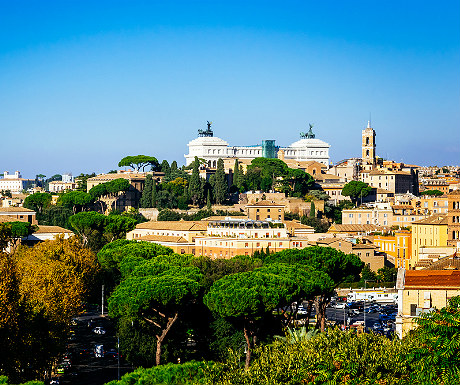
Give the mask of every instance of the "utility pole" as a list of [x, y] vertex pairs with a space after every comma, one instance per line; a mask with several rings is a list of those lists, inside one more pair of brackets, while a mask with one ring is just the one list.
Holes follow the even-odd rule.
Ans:
[[117, 370], [118, 380], [120, 380], [120, 351], [119, 347], [120, 347], [119, 341], [119, 337], [117, 334], [117, 353], [118, 365]]
[[102, 287], [102, 292], [101, 307], [101, 314], [103, 317], [104, 313], [104, 288], [105, 288], [103, 284]]

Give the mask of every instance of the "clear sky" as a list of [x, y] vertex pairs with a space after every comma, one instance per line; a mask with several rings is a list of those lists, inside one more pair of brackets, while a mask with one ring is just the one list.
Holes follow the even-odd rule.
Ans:
[[213, 121], [214, 134], [234, 145], [258, 144], [264, 139], [275, 139], [277, 145], [288, 146], [312, 123], [317, 137], [329, 143], [331, 160], [336, 162], [348, 157], [360, 156], [361, 134], [371, 113], [373, 126], [377, 133], [377, 155], [411, 164], [430, 165], [460, 164], [460, 2], [454, 1], [217, 1], [42, 1], [0, 0], [0, 170], [19, 171], [31, 178], [40, 173], [50, 176], [57, 173], [103, 172], [117, 168], [118, 160], [127, 155], [146, 154], [183, 164], [188, 142], [196, 137], [198, 128], [206, 128], [206, 120]]

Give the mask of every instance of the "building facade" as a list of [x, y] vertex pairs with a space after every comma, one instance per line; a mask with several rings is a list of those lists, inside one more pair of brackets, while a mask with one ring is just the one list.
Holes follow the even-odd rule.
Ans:
[[450, 298], [460, 295], [460, 270], [411, 270], [399, 269], [398, 274], [396, 287], [398, 290], [398, 314], [396, 318], [396, 332], [400, 338], [404, 337], [408, 332], [416, 327], [415, 320], [422, 314], [446, 307]]
[[9, 172], [5, 171], [3, 176], [0, 180], [0, 190], [8, 190], [14, 193], [20, 193], [24, 190], [26, 190], [32, 187], [35, 181], [32, 179], [24, 179], [19, 171], [17, 171], [13, 174], [9, 174]]
[[188, 145], [189, 153], [185, 155], [186, 161], [186, 165], [190, 165], [194, 160], [195, 156], [206, 160], [208, 167], [213, 168], [217, 166], [218, 159], [233, 158], [237, 158], [243, 160], [251, 160], [258, 157], [275, 158], [278, 156], [278, 152], [281, 151], [283, 159], [305, 162], [306, 161], [315, 161], [328, 166], [329, 164], [329, 151], [330, 145], [322, 140], [317, 139], [311, 130], [305, 134], [301, 134], [301, 139], [293, 143], [287, 147], [281, 147], [275, 146], [275, 140], [263, 140], [261, 145], [247, 146], [230, 146], [225, 140], [215, 137], [209, 121], [208, 124], [208, 130], [198, 130], [199, 137], [189, 142]]

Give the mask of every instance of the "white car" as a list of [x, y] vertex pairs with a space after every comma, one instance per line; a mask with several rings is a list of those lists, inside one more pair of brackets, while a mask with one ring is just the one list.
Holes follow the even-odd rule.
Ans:
[[337, 309], [345, 309], [346, 307], [346, 303], [344, 302], [342, 303], [336, 303], [334, 307]]
[[105, 329], [103, 327], [99, 326], [97, 328], [96, 326], [93, 330], [94, 333], [97, 334], [101, 334], [101, 335], [106, 333]]

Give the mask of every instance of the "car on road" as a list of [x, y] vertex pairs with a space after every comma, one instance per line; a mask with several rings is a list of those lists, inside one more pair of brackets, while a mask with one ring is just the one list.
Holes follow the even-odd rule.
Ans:
[[340, 303], [337, 303], [333, 306], [337, 309], [345, 309], [347, 306], [348, 305], [344, 302]]
[[58, 377], [52, 377], [50, 380], [49, 385], [59, 385], [60, 383], [60, 378]]
[[93, 333], [102, 335], [106, 333], [105, 329], [103, 327], [99, 326], [95, 327], [92, 331], [93, 331]]
[[104, 346], [99, 344], [94, 346], [94, 356], [97, 358], [103, 358], [105, 354], [104, 347]]

